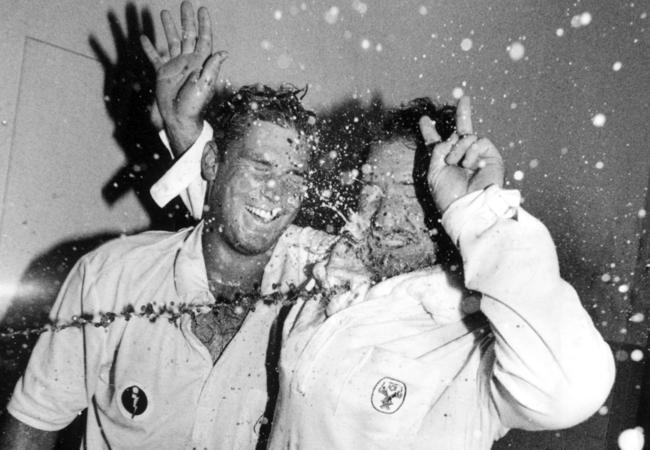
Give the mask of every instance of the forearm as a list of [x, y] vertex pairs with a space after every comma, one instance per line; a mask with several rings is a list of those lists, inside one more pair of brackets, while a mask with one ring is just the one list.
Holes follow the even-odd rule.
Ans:
[[0, 420], [0, 448], [6, 449], [23, 450], [41, 450], [54, 448], [59, 431], [44, 431], [29, 426], [16, 419], [5, 410], [4, 414]]

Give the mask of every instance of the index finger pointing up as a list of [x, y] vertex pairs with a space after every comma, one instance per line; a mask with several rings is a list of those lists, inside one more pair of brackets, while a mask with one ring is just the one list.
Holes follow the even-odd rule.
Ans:
[[471, 112], [470, 97], [464, 96], [459, 99], [457, 106], [456, 113], [456, 133], [460, 136], [469, 134], [473, 134], [473, 129], [471, 117]]

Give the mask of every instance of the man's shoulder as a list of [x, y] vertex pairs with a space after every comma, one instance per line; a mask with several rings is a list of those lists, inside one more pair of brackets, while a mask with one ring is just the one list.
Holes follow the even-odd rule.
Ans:
[[96, 274], [117, 269], [121, 271], [127, 266], [142, 267], [150, 267], [160, 261], [166, 256], [173, 256], [183, 243], [192, 229], [188, 228], [176, 232], [154, 231], [147, 231], [132, 235], [119, 237], [108, 242], [81, 258], [81, 264], [85, 266], [86, 270], [91, 270]]

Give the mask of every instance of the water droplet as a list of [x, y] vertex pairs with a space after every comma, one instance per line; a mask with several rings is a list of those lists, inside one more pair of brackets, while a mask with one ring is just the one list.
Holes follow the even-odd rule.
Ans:
[[524, 176], [524, 172], [520, 170], [518, 170], [514, 172], [513, 175], [514, 180], [519, 181], [523, 180]]
[[606, 117], [605, 115], [601, 113], [596, 113], [592, 118], [592, 124], [596, 127], [602, 127], [604, 126], [606, 121]]
[[338, 20], [340, 10], [337, 6], [333, 6], [325, 13], [324, 18], [327, 23], [331, 25], [335, 24]]
[[464, 38], [461, 42], [460, 46], [463, 51], [469, 51], [473, 47], [473, 43], [471, 39], [467, 38]]
[[367, 39], [363, 39], [361, 42], [361, 48], [365, 50], [367, 50], [370, 48], [371, 44], [369, 40]]
[[613, 64], [612, 69], [615, 71], [619, 71], [622, 67], [622, 63], [619, 61], [618, 61]]
[[518, 61], [522, 59], [523, 58], [525, 53], [525, 48], [524, 46], [521, 42], [517, 41], [508, 46], [507, 50], [511, 59], [514, 61]]
[[618, 440], [618, 445], [621, 450], [642, 450], [644, 445], [644, 433], [642, 427], [637, 427], [633, 428], [627, 429], [620, 433]]

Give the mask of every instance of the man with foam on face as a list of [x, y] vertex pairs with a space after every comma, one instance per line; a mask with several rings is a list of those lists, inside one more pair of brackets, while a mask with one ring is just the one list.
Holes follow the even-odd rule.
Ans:
[[[473, 133], [469, 98], [462, 98], [456, 112], [456, 131], [443, 142], [445, 115], [429, 109], [438, 126], [420, 109], [401, 111], [410, 123], [398, 125], [400, 132], [374, 144], [367, 161], [360, 211], [349, 231], [358, 241], [353, 244], [341, 240], [327, 262], [316, 266], [313, 273], [325, 286], [347, 283], [353, 288], [325, 305], [306, 300], [295, 305], [284, 322], [279, 394], [269, 448], [319, 449], [394, 448], [487, 449], [511, 428], [535, 430], [569, 428], [595, 413], [607, 397], [614, 378], [614, 359], [571, 286], [560, 277], [554, 245], [546, 228], [520, 206], [520, 192], [503, 188], [504, 169], [502, 159], [492, 142]], [[460, 252], [462, 269], [453, 270], [433, 265], [436, 236], [430, 237], [431, 221], [427, 209], [433, 203], [442, 216], [442, 226]], [[370, 280], [382, 280], [372, 287]]]
[[[267, 404], [267, 362], [272, 326], [282, 305], [258, 301], [259, 297], [306, 281], [303, 268], [319, 260], [332, 242], [330, 235], [290, 225], [301, 205], [311, 146], [313, 115], [302, 107], [296, 90], [254, 86], [241, 88], [226, 102], [219, 123], [222, 134], [218, 147], [208, 144], [196, 161], [205, 182], [205, 208], [201, 208], [203, 220], [195, 227], [175, 233], [147, 232], [113, 241], [83, 257], [72, 269], [49, 315], [59, 326], [77, 318], [97, 322], [100, 317], [109, 318], [105, 327], [87, 323], [41, 334], [25, 373], [17, 384], [4, 419], [0, 441], [1, 448], [53, 448], [59, 431], [88, 409], [83, 448], [139, 449], [170, 448], [247, 449], [256, 447]], [[201, 134], [202, 108], [212, 96], [223, 54], [212, 52], [210, 21], [205, 8], [200, 8], [198, 40], [191, 3], [182, 3], [183, 38], [179, 38], [169, 12], [163, 11], [162, 17], [171, 55], [161, 57], [145, 39], [145, 47], [157, 70], [159, 105], [171, 146], [181, 151]]]

